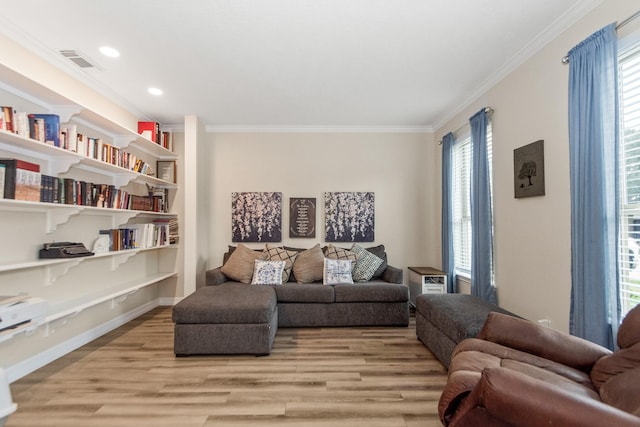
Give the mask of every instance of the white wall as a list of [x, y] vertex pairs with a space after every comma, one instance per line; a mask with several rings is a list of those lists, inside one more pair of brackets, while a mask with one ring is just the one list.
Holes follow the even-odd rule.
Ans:
[[[569, 153], [567, 116], [568, 68], [560, 60], [571, 48], [597, 30], [614, 21], [622, 21], [638, 9], [637, 1], [611, 0], [605, 2], [526, 62], [436, 132], [438, 138], [457, 127], [483, 106], [494, 107], [493, 124], [494, 162], [496, 278], [499, 303], [506, 308], [531, 319], [551, 319], [553, 328], [568, 331], [571, 281]], [[540, 139], [544, 140], [546, 196], [515, 200], [513, 193], [513, 149]]]
[[[435, 234], [440, 208], [435, 194], [436, 180], [434, 166], [436, 147], [432, 134], [344, 133], [209, 133], [211, 207], [209, 269], [220, 265], [223, 253], [231, 242], [231, 192], [276, 191], [283, 193], [283, 242], [287, 245], [307, 248], [318, 242], [324, 244], [323, 193], [329, 191], [375, 191], [375, 244], [383, 243], [386, 247], [391, 265], [404, 268], [410, 265], [427, 265], [440, 266], [440, 236]], [[288, 209], [290, 197], [316, 197], [318, 204], [316, 219], [318, 228], [315, 239], [290, 239], [288, 235], [289, 215]], [[249, 244], [253, 247], [264, 246], [259, 244]]]

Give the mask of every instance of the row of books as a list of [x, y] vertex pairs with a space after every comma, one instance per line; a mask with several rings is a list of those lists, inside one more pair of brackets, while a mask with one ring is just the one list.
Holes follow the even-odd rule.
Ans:
[[[155, 175], [152, 165], [140, 159], [136, 155], [121, 148], [105, 142], [100, 138], [91, 137], [78, 132], [76, 124], [61, 125], [59, 116], [55, 114], [29, 114], [22, 112], [16, 112], [11, 106], [1, 106], [2, 112], [0, 116], [0, 129], [9, 132], [77, 153], [83, 156], [104, 162], [147, 175]], [[138, 122], [138, 130], [141, 135], [170, 150], [173, 148], [171, 134], [167, 132], [161, 132], [158, 122]]]
[[166, 149], [173, 151], [172, 137], [171, 132], [161, 131], [159, 122], [139, 121], [138, 124], [138, 133], [142, 136], [160, 145]]
[[133, 249], [151, 248], [161, 246], [166, 246], [170, 244], [169, 233], [169, 226], [168, 222], [159, 220], [152, 223], [138, 224], [134, 224], [125, 228], [100, 230], [99, 235], [109, 235], [109, 251], [115, 251]]
[[135, 195], [109, 184], [100, 184], [69, 178], [56, 177], [40, 173], [40, 165], [17, 159], [0, 159], [0, 198], [30, 201], [123, 209], [169, 213], [169, 195], [167, 189], [148, 187], [148, 195]]
[[172, 218], [168, 220], [169, 230], [169, 243], [173, 245], [173, 244], [177, 244], [179, 241], [179, 233], [178, 222], [177, 218]]
[[94, 138], [77, 132], [77, 126], [73, 124], [69, 124], [61, 129], [60, 142], [59, 147], [64, 149], [95, 160], [101, 161], [143, 174], [148, 175], [154, 175], [153, 167], [148, 163], [139, 158], [134, 154], [114, 145], [106, 143], [100, 138]]

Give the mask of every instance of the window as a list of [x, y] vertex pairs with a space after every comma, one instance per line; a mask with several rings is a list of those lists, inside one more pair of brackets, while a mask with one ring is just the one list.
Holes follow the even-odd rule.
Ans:
[[620, 170], [620, 228], [619, 245], [620, 297], [623, 316], [640, 301], [640, 44], [634, 48], [626, 51], [619, 57], [620, 67], [620, 121], [621, 125], [619, 154], [620, 158], [619, 166]]
[[467, 136], [454, 144], [452, 152], [453, 162], [452, 170], [453, 174], [453, 240], [456, 274], [460, 274], [464, 276], [470, 277], [471, 269], [471, 226], [470, 193], [471, 159], [472, 149], [470, 136]]
[[[472, 148], [470, 134], [460, 138], [454, 145], [452, 151], [453, 163], [452, 167], [453, 179], [453, 240], [455, 259], [455, 273], [467, 277], [471, 277], [471, 246], [472, 232], [470, 202], [471, 180], [471, 170]], [[487, 132], [487, 150], [489, 158], [490, 177], [491, 192], [493, 188], [492, 176], [492, 134], [490, 123]]]

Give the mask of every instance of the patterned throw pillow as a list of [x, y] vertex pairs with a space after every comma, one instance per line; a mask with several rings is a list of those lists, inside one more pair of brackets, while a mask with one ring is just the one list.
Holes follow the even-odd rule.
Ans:
[[250, 284], [252, 280], [254, 269], [254, 262], [256, 259], [263, 260], [267, 257], [263, 252], [255, 251], [240, 243], [238, 246], [229, 257], [227, 261], [221, 268], [222, 273], [229, 278], [236, 281], [248, 284]]
[[356, 264], [353, 269], [352, 273], [354, 281], [359, 282], [369, 281], [374, 275], [379, 267], [384, 261], [380, 258], [356, 243], [354, 243], [350, 250], [357, 255], [357, 259]]
[[281, 247], [277, 247], [268, 243], [267, 243], [265, 247], [264, 252], [268, 255], [268, 259], [274, 261], [285, 261], [285, 266], [283, 272], [282, 279], [282, 283], [288, 282], [290, 277], [295, 260], [299, 252], [293, 251], [288, 251]]
[[285, 266], [285, 261], [275, 261], [255, 260], [254, 272], [251, 284], [254, 285], [281, 285], [282, 283], [283, 270]]
[[357, 258], [356, 254], [348, 250], [341, 248], [335, 246], [329, 243], [325, 251], [325, 256], [330, 259], [347, 260], [351, 260], [352, 268], [356, 265]]
[[348, 259], [339, 260], [337, 259], [325, 258], [324, 260], [323, 285], [348, 284], [353, 284], [352, 273], [351, 275], [352, 265], [351, 267], [352, 262]]

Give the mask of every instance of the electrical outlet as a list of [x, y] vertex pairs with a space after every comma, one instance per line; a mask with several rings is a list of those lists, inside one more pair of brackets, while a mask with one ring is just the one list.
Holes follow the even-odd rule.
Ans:
[[552, 323], [550, 319], [541, 319], [536, 321], [543, 326], [551, 328], [551, 323]]

